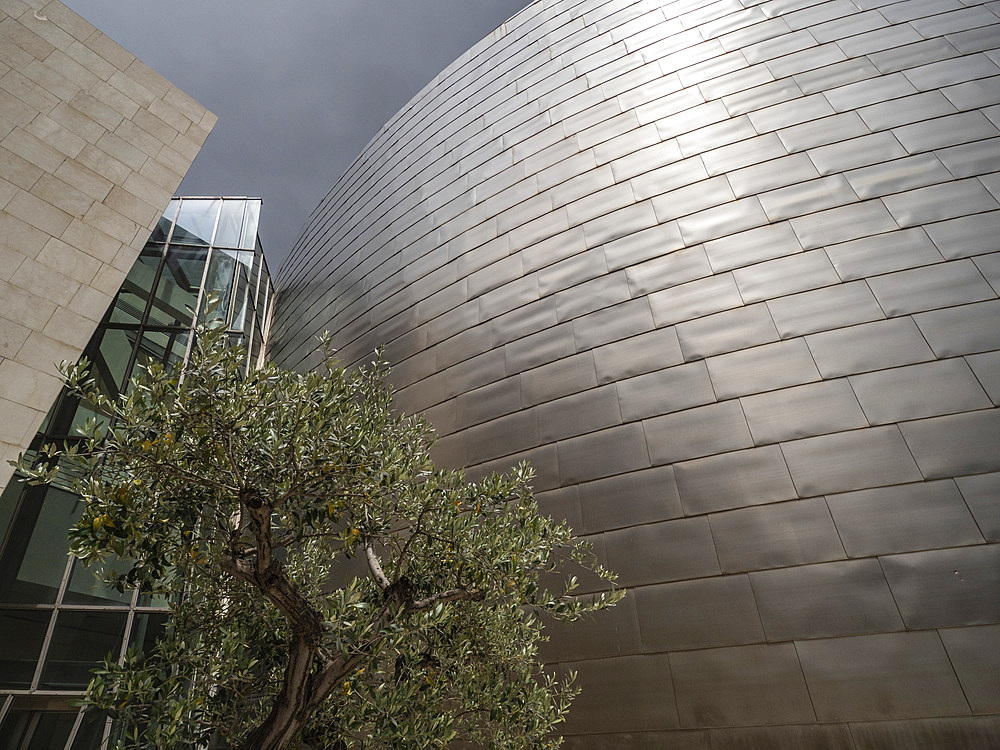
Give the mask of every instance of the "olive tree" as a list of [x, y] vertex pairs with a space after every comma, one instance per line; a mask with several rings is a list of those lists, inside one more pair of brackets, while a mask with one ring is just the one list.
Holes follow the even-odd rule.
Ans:
[[[611, 605], [624, 595], [567, 526], [539, 513], [526, 464], [472, 483], [459, 471], [435, 468], [429, 456], [433, 432], [422, 418], [395, 413], [383, 362], [348, 371], [336, 364], [328, 339], [321, 343], [324, 367], [302, 374], [269, 365], [245, 375], [243, 353], [227, 344], [223, 330], [203, 327], [183, 374], [153, 363], [131, 382], [126, 394], [111, 402], [88, 379], [86, 362], [64, 368], [69, 387], [111, 417], [105, 424], [90, 420], [78, 444], [43, 449], [43, 463], [23, 468], [35, 482], [51, 481], [61, 466], [79, 474], [85, 512], [70, 534], [73, 555], [99, 567], [113, 586], [135, 587], [170, 604], [171, 619], [153, 652], [107, 661], [86, 690], [86, 702], [120, 720], [119, 748], [191, 748], [220, 742], [247, 750], [291, 748], [436, 748], [465, 742], [484, 748], [557, 747], [555, 732], [575, 692], [571, 674], [556, 676], [541, 669], [537, 656], [544, 618], [575, 619]], [[554, 573], [563, 562], [608, 580], [603, 593], [578, 597], [576, 578]]]

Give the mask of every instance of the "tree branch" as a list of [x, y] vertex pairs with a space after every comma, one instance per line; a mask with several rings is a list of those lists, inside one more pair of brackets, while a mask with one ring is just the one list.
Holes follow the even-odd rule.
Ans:
[[485, 592], [474, 590], [470, 590], [463, 588], [456, 588], [434, 594], [430, 596], [415, 600], [410, 603], [406, 606], [406, 612], [413, 612], [425, 610], [433, 606], [438, 603], [444, 603], [461, 600], [482, 601], [485, 597]]
[[391, 584], [384, 572], [380, 563], [370, 543], [366, 542], [364, 546], [365, 557], [369, 568], [377, 584], [384, 590], [389, 588]]

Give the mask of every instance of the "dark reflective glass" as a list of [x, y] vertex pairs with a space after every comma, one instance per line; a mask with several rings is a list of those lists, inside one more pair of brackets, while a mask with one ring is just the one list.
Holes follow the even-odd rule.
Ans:
[[188, 330], [174, 330], [172, 331], [148, 331], [144, 334], [137, 347], [135, 364], [131, 376], [134, 377], [141, 372], [141, 368], [156, 363], [171, 366], [176, 365], [183, 361], [190, 334]]
[[149, 325], [174, 326], [188, 327], [192, 321], [192, 314], [186, 308], [195, 309], [207, 257], [207, 250], [192, 248], [180, 248], [171, 246], [168, 250], [158, 286], [149, 315]]
[[127, 612], [61, 611], [58, 615], [39, 686], [46, 689], [82, 689], [89, 683], [91, 670], [99, 666], [109, 654], [117, 658], [124, 634], [127, 616]]
[[120, 593], [114, 589], [105, 585], [99, 576], [105, 570], [117, 573], [126, 573], [131, 566], [130, 562], [113, 560], [87, 568], [77, 559], [73, 564], [70, 578], [63, 599], [63, 603], [74, 604], [93, 604], [97, 605], [120, 604], [129, 604], [133, 593], [130, 589]]
[[128, 649], [137, 649], [146, 654], [150, 653], [154, 647], [157, 638], [163, 633], [166, 623], [169, 618], [169, 613], [137, 613], [134, 617], [132, 631], [129, 638]]
[[[219, 303], [208, 320], [227, 320], [232, 301], [232, 293], [237, 261], [234, 252], [216, 249], [212, 254], [206, 279], [205, 286], [207, 300], [208, 293], [213, 293], [219, 298]], [[202, 316], [205, 310], [203, 306]]]
[[176, 223], [171, 240], [172, 244], [210, 245], [220, 204], [220, 200], [182, 200]]
[[[33, 718], [32, 712], [20, 709], [11, 709], [0, 724], [0, 746], [6, 750], [18, 750], [26, 736]], [[2, 701], [0, 701], [0, 707], [2, 707]]]
[[0, 601], [15, 603], [54, 603], [68, 560], [68, 548], [67, 531], [78, 519], [82, 511], [82, 503], [79, 497], [54, 487], [26, 487], [0, 556]]
[[110, 313], [110, 322], [117, 323], [140, 324], [155, 281], [155, 277], [162, 253], [162, 246], [152, 246], [148, 243], [131, 269], [116, 297]]
[[106, 715], [96, 710], [85, 711], [70, 750], [98, 750], [107, 721]]
[[26, 750], [62, 750], [69, 737], [76, 719], [77, 712], [38, 712], [38, 718]]
[[15, 688], [24, 689], [30, 686], [47, 628], [50, 615], [50, 611], [10, 610], [0, 610], [0, 632], [3, 636], [0, 640], [0, 686], [7, 688]]
[[244, 221], [244, 211], [247, 201], [239, 200], [223, 200], [218, 227], [213, 244], [218, 247], [227, 247], [232, 248], [239, 247]]

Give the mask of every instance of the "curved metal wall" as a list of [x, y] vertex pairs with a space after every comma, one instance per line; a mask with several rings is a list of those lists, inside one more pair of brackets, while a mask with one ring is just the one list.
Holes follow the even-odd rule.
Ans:
[[588, 538], [633, 594], [611, 614], [553, 635], [546, 658], [579, 672], [584, 689], [566, 729], [569, 748], [752, 747], [995, 747], [1000, 742], [1000, 399], [1000, 25], [1000, 6], [950, 0], [743, 0], [538, 0], [453, 64], [387, 124], [318, 207], [278, 278], [280, 297], [272, 332], [272, 357], [285, 365], [308, 368], [314, 334], [333, 329], [348, 363], [386, 343], [404, 410], [424, 410], [440, 432], [439, 457], [478, 473], [527, 458], [536, 466], [541, 500]]

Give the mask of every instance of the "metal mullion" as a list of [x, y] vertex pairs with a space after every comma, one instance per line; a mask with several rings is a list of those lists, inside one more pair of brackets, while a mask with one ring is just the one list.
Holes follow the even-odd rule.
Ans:
[[2, 725], [4, 720], [6, 717], [13, 702], [14, 698], [14, 694], [9, 694], [0, 706], [0, 725]]
[[71, 750], [74, 741], [81, 725], [84, 712], [82, 708], [77, 711], [77, 715], [66, 742], [63, 747], [63, 750]]
[[67, 555], [67, 560], [63, 576], [51, 614], [36, 666], [30, 686], [32, 692], [37, 691], [42, 670], [47, 658], [49, 648], [62, 601], [67, 587], [71, 569], [75, 558], [71, 555]]

